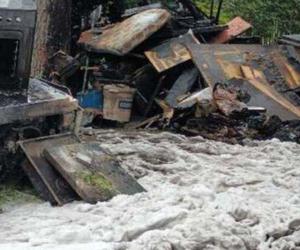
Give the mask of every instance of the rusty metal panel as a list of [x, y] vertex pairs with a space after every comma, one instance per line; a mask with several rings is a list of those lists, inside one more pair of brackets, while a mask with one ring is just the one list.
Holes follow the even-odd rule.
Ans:
[[103, 30], [103, 34], [99, 35], [93, 35], [90, 33], [85, 33], [78, 42], [81, 44], [89, 51], [97, 52], [102, 53], [109, 53], [117, 55], [124, 55], [128, 53], [148, 38], [157, 31], [162, 28], [171, 17], [170, 13], [166, 10], [162, 9], [150, 9], [135, 15], [129, 18], [107, 30]]
[[228, 29], [224, 31], [223, 31], [213, 38], [210, 42], [213, 43], [221, 44], [222, 43], [226, 43], [244, 33], [248, 30], [252, 28], [252, 25], [240, 17], [236, 17], [227, 24], [228, 25]]
[[[187, 45], [194, 62], [197, 66], [206, 82], [209, 86], [213, 86], [218, 82], [227, 82], [237, 84], [251, 95], [251, 100], [248, 104], [252, 106], [259, 106], [266, 107], [270, 115], [277, 115], [285, 120], [296, 119], [300, 118], [300, 98], [295, 93], [285, 92], [291, 89], [288, 78], [300, 76], [300, 72], [285, 56], [285, 47], [276, 46], [266, 47], [258, 45], [204, 45]], [[245, 66], [254, 71], [256, 75], [254, 80], [245, 75]], [[287, 64], [293, 71], [292, 75], [288, 70], [282, 70]]]
[[191, 56], [185, 45], [185, 44], [190, 43], [201, 43], [197, 39], [193, 34], [190, 32], [180, 37], [172, 39], [165, 43], [149, 51], [144, 52], [146, 56], [159, 73], [167, 70], [180, 64], [191, 60]]

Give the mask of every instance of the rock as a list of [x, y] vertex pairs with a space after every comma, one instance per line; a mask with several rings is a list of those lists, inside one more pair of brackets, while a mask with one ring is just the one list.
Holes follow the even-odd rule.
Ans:
[[282, 238], [291, 234], [290, 230], [289, 230], [282, 228], [277, 228], [272, 231], [268, 233], [269, 237], [271, 237], [276, 240]]
[[296, 219], [292, 221], [288, 224], [290, 225], [287, 227], [291, 230], [296, 231], [300, 230], [300, 219]]
[[229, 213], [235, 220], [237, 222], [239, 222], [246, 219], [248, 216], [248, 211], [244, 211], [246, 210], [239, 208], [235, 210], [234, 211]]

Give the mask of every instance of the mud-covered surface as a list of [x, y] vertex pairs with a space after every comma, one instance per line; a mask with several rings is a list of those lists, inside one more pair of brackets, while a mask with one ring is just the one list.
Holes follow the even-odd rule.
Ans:
[[127, 168], [149, 192], [130, 196], [120, 195], [108, 202], [92, 205], [81, 203], [73, 203], [60, 208], [53, 208], [48, 204], [29, 203], [16, 207], [4, 207], [4, 213], [0, 215], [0, 249], [73, 249], [135, 249], [202, 249], [206, 250], [217, 249], [239, 250], [296, 249], [300, 246], [300, 199], [299, 195], [300, 172], [299, 168], [300, 154], [300, 146], [292, 143], [281, 143], [277, 140], [262, 142], [247, 142], [247, 146], [231, 145], [205, 140], [200, 137], [191, 138], [167, 133], [151, 134], [147, 132], [131, 133], [112, 131], [101, 131], [96, 137], [103, 147], [117, 157], [125, 168]]

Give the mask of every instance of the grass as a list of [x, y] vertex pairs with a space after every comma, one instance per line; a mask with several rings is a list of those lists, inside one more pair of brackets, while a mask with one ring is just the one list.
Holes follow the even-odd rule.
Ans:
[[110, 198], [116, 194], [117, 192], [112, 183], [106, 178], [102, 175], [98, 173], [81, 172], [79, 175], [79, 176], [85, 183], [98, 189], [105, 197]]
[[38, 202], [39, 200], [32, 189], [28, 188], [24, 188], [23, 190], [20, 190], [13, 185], [9, 185], [5, 186], [4, 185], [0, 185], [0, 208], [10, 204], [18, 204], [34, 202]]
[[[209, 0], [206, 0], [202, 1], [195, 1], [196, 5], [208, 15], [210, 14], [211, 5], [211, 1]], [[221, 11], [220, 22], [221, 24], [225, 24], [233, 18], [233, 15], [227, 11], [226, 12], [226, 8], [224, 8], [224, 4], [223, 3], [223, 7]], [[218, 4], [215, 4], [214, 9], [214, 14], [216, 14], [218, 9]]]

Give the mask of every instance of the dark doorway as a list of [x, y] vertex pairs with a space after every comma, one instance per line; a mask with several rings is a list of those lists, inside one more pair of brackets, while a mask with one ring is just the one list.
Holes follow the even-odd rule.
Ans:
[[[3, 85], [11, 85], [16, 83], [18, 74], [17, 69], [18, 71], [18, 62], [19, 44], [19, 40], [13, 39], [0, 39], [0, 84]], [[5, 86], [5, 87], [9, 88], [9, 86]]]

